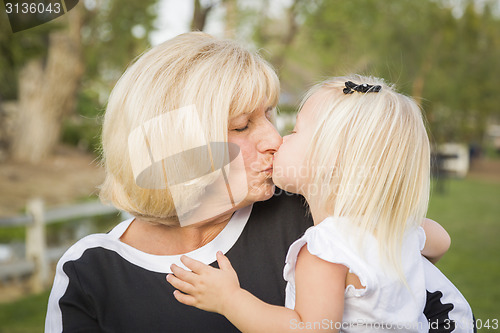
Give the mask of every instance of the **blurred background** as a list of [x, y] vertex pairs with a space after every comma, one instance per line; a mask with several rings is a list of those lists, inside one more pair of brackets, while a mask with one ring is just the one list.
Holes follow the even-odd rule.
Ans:
[[433, 147], [433, 186], [428, 216], [442, 224], [452, 236], [452, 247], [437, 265], [461, 291], [471, 304], [481, 332], [498, 331], [500, 316], [500, 166], [500, 0], [404, 0], [392, 1], [358, 0], [83, 0], [63, 16], [33, 28], [13, 33], [4, 6], [0, 9], [0, 332], [42, 332], [48, 294], [58, 256], [73, 242], [89, 233], [106, 231], [125, 217], [115, 210], [96, 204], [98, 187], [104, 176], [99, 160], [101, 122], [109, 93], [127, 65], [148, 48], [183, 32], [201, 30], [219, 37], [236, 39], [252, 50], [259, 51], [278, 71], [282, 89], [277, 120], [279, 131], [285, 135], [294, 125], [298, 102], [309, 87], [330, 76], [357, 73], [382, 77], [419, 102], [426, 116]]

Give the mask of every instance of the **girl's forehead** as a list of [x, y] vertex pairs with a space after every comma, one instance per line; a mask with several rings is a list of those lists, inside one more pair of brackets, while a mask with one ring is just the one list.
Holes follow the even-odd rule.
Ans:
[[323, 93], [322, 95], [320, 90], [311, 95], [305, 102], [297, 114], [297, 121], [301, 118], [312, 118], [317, 110], [320, 103], [323, 99]]

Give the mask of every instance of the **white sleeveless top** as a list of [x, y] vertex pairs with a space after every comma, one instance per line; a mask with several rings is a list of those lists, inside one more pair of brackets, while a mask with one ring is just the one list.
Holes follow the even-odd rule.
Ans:
[[388, 274], [384, 270], [379, 258], [378, 244], [375, 238], [371, 236], [367, 237], [362, 254], [358, 249], [355, 231], [346, 218], [337, 218], [329, 217], [319, 224], [308, 229], [303, 236], [292, 244], [289, 249], [284, 270], [284, 277], [287, 282], [285, 306], [291, 309], [295, 308], [295, 267], [298, 253], [305, 244], [310, 253], [326, 261], [344, 265], [349, 268], [349, 272], [357, 275], [365, 289], [356, 289], [351, 285], [346, 287], [343, 319], [341, 332], [371, 332], [392, 330], [408, 332], [428, 332], [427, 320], [423, 314], [426, 301], [426, 293], [423, 258], [420, 252], [425, 244], [425, 231], [420, 227], [407, 232], [403, 241], [402, 254], [403, 271], [409, 288], [402, 283], [394, 273]]

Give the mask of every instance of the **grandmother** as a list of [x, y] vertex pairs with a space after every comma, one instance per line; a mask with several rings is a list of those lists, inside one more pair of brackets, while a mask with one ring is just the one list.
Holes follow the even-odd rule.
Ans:
[[[193, 32], [181, 35], [152, 48], [127, 69], [111, 93], [106, 111], [102, 134], [103, 154], [106, 177], [100, 193], [101, 199], [134, 216], [106, 234], [90, 235], [74, 244], [59, 261], [47, 311], [45, 332], [237, 332], [236, 328], [222, 316], [183, 305], [175, 300], [172, 286], [164, 281], [172, 263], [183, 267], [179, 257], [184, 254], [205, 263], [216, 266], [215, 252], [221, 250], [231, 261], [239, 277], [241, 287], [270, 304], [283, 305], [285, 285], [282, 270], [288, 246], [313, 224], [302, 197], [275, 190], [271, 177], [273, 156], [282, 141], [272, 122], [279, 94], [279, 81], [274, 71], [261, 57], [244, 49], [233, 41], [216, 39], [204, 33]], [[428, 313], [438, 314], [439, 308], [433, 307]]]

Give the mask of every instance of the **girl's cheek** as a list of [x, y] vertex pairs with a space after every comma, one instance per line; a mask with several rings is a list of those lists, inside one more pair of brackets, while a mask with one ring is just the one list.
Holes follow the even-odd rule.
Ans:
[[284, 143], [286, 142], [282, 143], [280, 147], [279, 146], [277, 153], [276, 151], [275, 155], [284, 153], [286, 151], [287, 147], [286, 143]]

